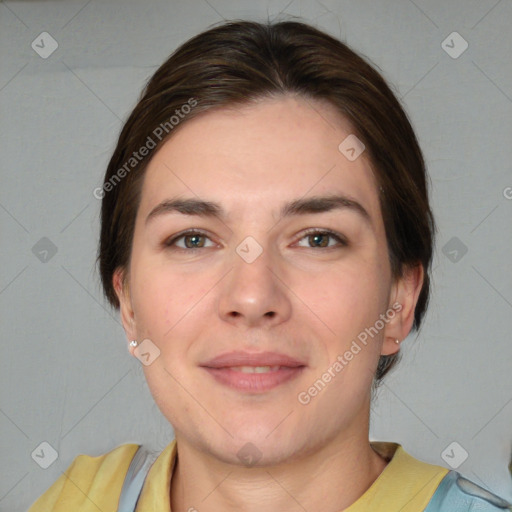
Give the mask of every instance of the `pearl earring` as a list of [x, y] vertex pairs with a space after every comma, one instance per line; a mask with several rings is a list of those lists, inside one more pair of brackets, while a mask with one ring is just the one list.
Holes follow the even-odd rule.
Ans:
[[396, 344], [400, 344], [400, 340], [396, 339], [395, 342]]

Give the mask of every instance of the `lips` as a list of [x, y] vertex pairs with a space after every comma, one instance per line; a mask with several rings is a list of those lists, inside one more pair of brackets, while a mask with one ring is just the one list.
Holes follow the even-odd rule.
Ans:
[[299, 376], [306, 366], [305, 362], [286, 355], [274, 352], [252, 353], [238, 351], [220, 355], [200, 365], [219, 383], [236, 390], [252, 393], [266, 392]]
[[305, 362], [296, 359], [284, 354], [273, 352], [252, 353], [240, 351], [233, 352], [222, 354], [200, 365], [209, 368], [224, 368], [249, 366], [254, 367], [276, 367], [274, 366], [294, 368], [305, 366]]

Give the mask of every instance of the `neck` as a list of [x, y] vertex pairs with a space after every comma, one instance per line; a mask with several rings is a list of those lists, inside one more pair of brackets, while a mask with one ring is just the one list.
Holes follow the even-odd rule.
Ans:
[[367, 431], [364, 436], [345, 436], [298, 460], [273, 466], [248, 468], [225, 463], [212, 457], [207, 457], [177, 435], [178, 456], [171, 481], [171, 512], [218, 511], [224, 512], [234, 510], [275, 512], [285, 510], [343, 510], [351, 505], [370, 487], [388, 463], [370, 447]]

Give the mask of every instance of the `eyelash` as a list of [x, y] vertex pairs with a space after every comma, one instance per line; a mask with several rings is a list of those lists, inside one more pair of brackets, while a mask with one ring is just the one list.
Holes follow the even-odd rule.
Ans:
[[[332, 249], [349, 246], [349, 245], [346, 239], [340, 234], [328, 229], [322, 229], [312, 228], [305, 231], [299, 241], [308, 236], [316, 234], [329, 236], [335, 239], [339, 243], [338, 247], [334, 246], [318, 247], [307, 247], [310, 249]], [[172, 248], [170, 249], [186, 252], [191, 252], [203, 249], [207, 249], [208, 247], [185, 248], [177, 247], [175, 245], [177, 241], [188, 236], [199, 235], [209, 238], [210, 237], [206, 233], [199, 230], [189, 230], [184, 232], [183, 232], [172, 238], [164, 241], [163, 245], [167, 248]]]

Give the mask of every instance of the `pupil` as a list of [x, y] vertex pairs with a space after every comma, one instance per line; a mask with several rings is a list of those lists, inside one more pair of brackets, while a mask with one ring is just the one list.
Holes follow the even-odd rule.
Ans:
[[[203, 236], [201, 235], [189, 235], [186, 239], [186, 246], [190, 248], [191, 247], [197, 247], [196, 242]], [[328, 237], [324, 234], [316, 234], [314, 235], [310, 235], [310, 240], [314, 240], [315, 245], [318, 241], [318, 240], [323, 238], [325, 239]], [[327, 243], [321, 243], [320, 246], [325, 248], [326, 244]], [[200, 244], [199, 247], [202, 247], [202, 244]]]
[[[314, 242], [318, 241], [318, 238], [326, 238], [326, 235], [324, 234], [318, 234], [314, 235], [311, 235], [311, 237], [316, 241]], [[324, 243], [320, 245], [322, 246], [320, 247], [324, 247], [327, 245]]]
[[[190, 246], [187, 242], [186, 245], [188, 247], [197, 247], [194, 241], [198, 242], [197, 241], [197, 239], [202, 237], [202, 235], [190, 235], [185, 239], [188, 240], [192, 240], [192, 246]], [[199, 245], [200, 247], [203, 245]]]

